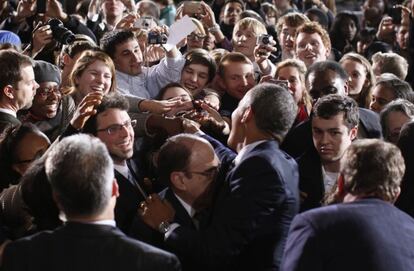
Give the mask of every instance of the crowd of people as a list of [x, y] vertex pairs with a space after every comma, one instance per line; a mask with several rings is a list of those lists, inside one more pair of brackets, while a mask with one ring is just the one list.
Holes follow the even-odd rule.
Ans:
[[[363, 0], [359, 1], [305, 0], [215, 0], [209, 1], [131, 0], [0, 0], [0, 262], [2, 270], [112, 270], [332, 270], [413, 271], [414, 266], [414, 159], [411, 148], [414, 141], [414, 79], [412, 65], [414, 58], [414, 0]], [[185, 20], [190, 33], [177, 41], [176, 25]]]

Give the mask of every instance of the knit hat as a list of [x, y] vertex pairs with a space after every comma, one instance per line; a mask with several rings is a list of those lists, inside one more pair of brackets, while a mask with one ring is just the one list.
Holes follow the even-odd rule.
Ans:
[[37, 60], [35, 63], [34, 69], [35, 79], [37, 83], [50, 82], [55, 82], [59, 84], [60, 86], [61, 82], [61, 73], [58, 67], [48, 62]]
[[20, 48], [21, 44], [21, 40], [20, 40], [19, 36], [12, 32], [5, 30], [0, 30], [0, 44], [9, 43], [16, 46]]

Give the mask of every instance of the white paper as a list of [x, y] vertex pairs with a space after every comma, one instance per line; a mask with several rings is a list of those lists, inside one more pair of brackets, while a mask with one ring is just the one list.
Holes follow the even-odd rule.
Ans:
[[167, 51], [171, 51], [179, 42], [193, 32], [197, 27], [192, 21], [190, 17], [186, 14], [185, 16], [170, 26], [169, 30], [169, 34], [167, 42], [164, 46], [164, 47]]

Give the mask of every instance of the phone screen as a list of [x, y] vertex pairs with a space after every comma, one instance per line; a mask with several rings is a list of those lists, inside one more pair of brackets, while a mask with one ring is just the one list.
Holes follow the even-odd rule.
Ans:
[[46, 0], [37, 0], [36, 4], [37, 6], [37, 13], [46, 13]]

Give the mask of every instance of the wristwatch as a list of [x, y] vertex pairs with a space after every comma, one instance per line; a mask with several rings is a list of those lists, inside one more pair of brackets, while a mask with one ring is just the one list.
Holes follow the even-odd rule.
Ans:
[[160, 223], [158, 227], [159, 232], [163, 234], [167, 233], [169, 231], [170, 227], [170, 223], [166, 221], [164, 221]]

